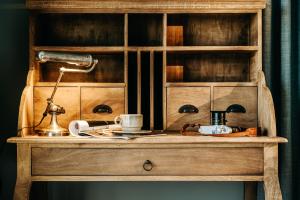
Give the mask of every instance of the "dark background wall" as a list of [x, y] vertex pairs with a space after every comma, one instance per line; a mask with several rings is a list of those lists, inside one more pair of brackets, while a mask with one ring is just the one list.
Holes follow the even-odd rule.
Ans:
[[[23, 0], [1, 0], [0, 5], [0, 96], [1, 94], [0, 103], [1, 107], [0, 128], [0, 200], [11, 200], [16, 176], [16, 148], [14, 144], [9, 144], [5, 143], [6, 139], [16, 135], [19, 103], [22, 91], [25, 85], [28, 66], [28, 13], [25, 9]], [[201, 199], [206, 200], [239, 200], [243, 199], [243, 183], [233, 183], [213, 182], [209, 183], [183, 182], [178, 183], [174, 182], [125, 182], [119, 183], [113, 182], [91, 183], [76, 183], [49, 183], [47, 187], [49, 200], [93, 200], [97, 199], [124, 200], [148, 200], [152, 199], [161, 200], [197, 200]], [[36, 188], [33, 193], [44, 193]], [[33, 186], [38, 188], [39, 183]]]

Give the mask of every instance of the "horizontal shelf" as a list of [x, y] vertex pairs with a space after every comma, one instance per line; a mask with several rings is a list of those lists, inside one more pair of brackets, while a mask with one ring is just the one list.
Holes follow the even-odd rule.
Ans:
[[130, 46], [126, 48], [128, 51], [162, 51], [167, 50], [162, 46], [148, 46], [146, 47], [142, 46], [144, 47], [138, 46]]
[[94, 53], [103, 52], [107, 53], [112, 52], [122, 52], [126, 49], [122, 46], [116, 47], [95, 47], [89, 46], [83, 47], [85, 46], [79, 47], [80, 46], [75, 47], [67, 46], [35, 46], [33, 47], [34, 51], [60, 51], [77, 52], [87, 52]]
[[164, 85], [167, 87], [199, 87], [203, 86], [207, 87], [212, 86], [249, 86], [255, 86], [259, 85], [255, 82], [178, 82], [170, 83], [172, 82], [168, 82]]
[[[122, 87], [126, 87], [126, 84], [124, 83], [93, 83], [75, 82], [60, 82], [59, 85], [59, 87], [115, 87], [117, 88]], [[54, 87], [56, 83], [54, 82], [37, 82], [33, 85], [35, 86], [42, 87]]]
[[222, 51], [239, 52], [249, 52], [258, 51], [260, 47], [256, 46], [169, 46], [165, 49], [168, 51], [180, 52], [181, 50], [182, 52], [189, 51]]
[[83, 47], [75, 46], [77, 47], [69, 46], [35, 46], [33, 47], [34, 51], [59, 51], [80, 52], [89, 52], [93, 53], [102, 52], [112, 52], [133, 51], [164, 51], [164, 50], [172, 52], [180, 52], [201, 51], [219, 51], [240, 52], [254, 52], [259, 50], [259, 46], [170, 46], [166, 47], [160, 46], [152, 46], [146, 47], [134, 46], [122, 47], [124, 46], [114, 47], [105, 47], [81, 46]]

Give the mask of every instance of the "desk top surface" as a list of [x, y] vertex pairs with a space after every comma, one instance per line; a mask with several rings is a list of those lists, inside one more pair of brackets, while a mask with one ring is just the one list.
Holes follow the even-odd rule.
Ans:
[[91, 138], [79, 138], [70, 136], [60, 137], [43, 137], [37, 136], [17, 137], [13, 137], [8, 139], [8, 143], [17, 143], [40, 144], [70, 144], [74, 143], [79, 144], [83, 143], [84, 144], [145, 144], [192, 144], [215, 143], [261, 143], [286, 143], [289, 141], [285, 138], [281, 137], [225, 137], [201, 136], [184, 136], [173, 134], [168, 135], [154, 136], [143, 136], [138, 138], [126, 140], [122, 139], [111, 139], [103, 137]]

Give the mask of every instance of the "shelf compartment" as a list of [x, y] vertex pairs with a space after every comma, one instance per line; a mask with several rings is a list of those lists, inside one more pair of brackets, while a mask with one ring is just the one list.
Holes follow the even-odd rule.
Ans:
[[131, 46], [162, 46], [163, 42], [163, 15], [161, 14], [129, 14], [128, 17], [129, 22], [128, 23], [128, 45]]
[[[167, 57], [167, 67], [176, 66], [183, 66], [183, 82], [250, 82], [250, 69], [251, 61], [255, 56], [255, 54], [249, 53], [238, 53], [226, 52], [218, 53], [214, 52], [210, 53], [204, 52], [195, 52], [191, 53], [179, 52], [168, 52]], [[167, 73], [167, 82], [171, 82], [170, 80]]]
[[[251, 13], [241, 14], [237, 13], [233, 14], [224, 13], [212, 14], [206, 13], [204, 14], [168, 14], [168, 27], [177, 27], [182, 27], [183, 31], [182, 42], [184, 46], [240, 46], [257, 45], [258, 32], [257, 19], [257, 13]], [[175, 37], [171, 35], [181, 35], [178, 33], [172, 33], [172, 32], [168, 34], [167, 38]], [[167, 44], [169, 46], [173, 46], [174, 42]], [[180, 41], [182, 39], [176, 38]], [[171, 38], [167, 40], [172, 41]], [[179, 28], [175, 31], [180, 30]]]
[[45, 13], [36, 15], [35, 31], [36, 29], [35, 45], [40, 46], [124, 46], [124, 15], [120, 14], [97, 14], [91, 13], [87, 14], [83, 14], [75, 13], [77, 14], [67, 13], [50, 13], [44, 14]]
[[[116, 53], [114, 54], [92, 54], [93, 58], [98, 59], [98, 63], [93, 71], [87, 74], [83, 73], [65, 73], [61, 81], [64, 82], [85, 82], [108, 83], [124, 83], [124, 53]], [[55, 82], [59, 74], [59, 68], [63, 66], [67, 68], [77, 68], [72, 65], [65, 64], [52, 62], [45, 63], [41, 63], [39, 68], [40, 72], [40, 77], [39, 82]]]

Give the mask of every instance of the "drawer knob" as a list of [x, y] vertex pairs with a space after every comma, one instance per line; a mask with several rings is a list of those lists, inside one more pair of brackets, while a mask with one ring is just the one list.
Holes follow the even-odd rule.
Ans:
[[187, 104], [182, 106], [181, 106], [178, 111], [180, 113], [198, 113], [199, 111], [199, 109], [193, 105]]
[[98, 105], [93, 109], [93, 113], [110, 113], [108, 114], [112, 113], [112, 108], [110, 106], [103, 104], [99, 105]]
[[151, 171], [153, 167], [153, 165], [151, 161], [150, 160], [146, 160], [143, 165], [144, 170], [147, 171]]

